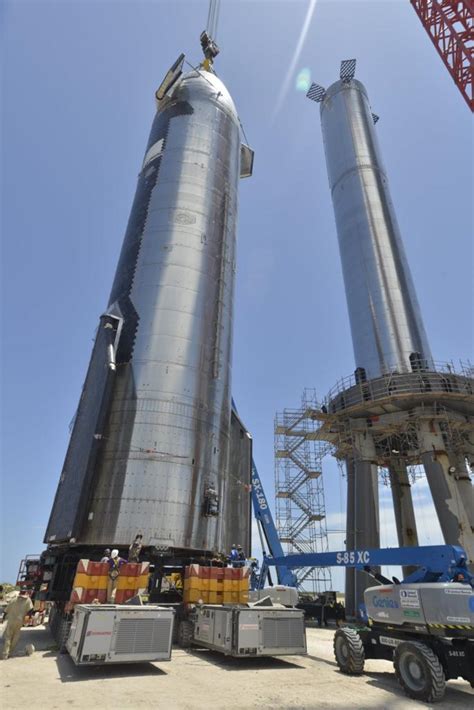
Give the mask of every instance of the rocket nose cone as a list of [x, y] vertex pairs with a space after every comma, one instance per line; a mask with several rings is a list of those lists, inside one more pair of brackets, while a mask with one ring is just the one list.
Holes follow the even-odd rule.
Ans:
[[368, 101], [368, 96], [366, 88], [361, 82], [356, 79], [352, 79], [349, 83], [342, 80], [339, 80], [330, 85], [326, 90], [324, 99], [321, 103], [321, 110], [325, 107], [330, 104], [330, 99], [336, 96], [340, 91], [358, 91], [362, 93]]
[[230, 114], [237, 120], [237, 111], [232, 98], [224, 83], [213, 73], [208, 71], [196, 69], [184, 74], [176, 85], [171, 96], [171, 100], [186, 100], [193, 104], [202, 101], [212, 101], [219, 104], [221, 108]]

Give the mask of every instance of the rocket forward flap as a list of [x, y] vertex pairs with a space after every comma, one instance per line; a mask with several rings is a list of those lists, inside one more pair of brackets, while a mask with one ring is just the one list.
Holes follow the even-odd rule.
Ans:
[[326, 94], [326, 90], [321, 86], [317, 84], [312, 83], [306, 95], [310, 99], [316, 102], [320, 102], [323, 101]]
[[155, 94], [157, 101], [159, 101], [163, 99], [165, 95], [169, 90], [176, 82], [182, 74], [182, 69], [185, 57], [184, 53], [181, 53], [178, 58], [168, 71], [165, 76], [162, 82], [157, 90]]
[[348, 83], [353, 79], [355, 75], [356, 65], [356, 59], [351, 59], [349, 60], [344, 60], [341, 62], [340, 73], [340, 78], [343, 82]]
[[242, 143], [240, 151], [240, 178], [250, 177], [253, 173], [254, 151], [247, 145]]

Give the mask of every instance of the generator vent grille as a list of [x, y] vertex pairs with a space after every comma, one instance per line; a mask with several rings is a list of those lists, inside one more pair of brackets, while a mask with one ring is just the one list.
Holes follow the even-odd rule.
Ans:
[[296, 618], [263, 618], [263, 643], [265, 648], [297, 648], [304, 647], [304, 625], [301, 617]]
[[170, 627], [172, 619], [130, 619], [120, 619], [116, 636], [115, 651], [116, 654], [151, 653], [149, 652], [163, 653], [167, 653], [170, 636]]

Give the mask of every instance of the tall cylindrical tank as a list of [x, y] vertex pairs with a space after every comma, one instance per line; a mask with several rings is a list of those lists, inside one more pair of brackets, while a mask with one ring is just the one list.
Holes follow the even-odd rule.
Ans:
[[401, 372], [430, 367], [431, 355], [391, 198], [366, 90], [361, 82], [353, 79], [349, 81], [337, 81], [328, 88], [321, 103], [321, 120], [328, 173], [335, 215], [356, 364], [356, 368], [363, 368], [368, 379], [393, 371]]
[[[100, 545], [128, 545], [138, 531], [143, 534], [145, 545], [187, 550], [223, 551], [239, 531], [226, 529], [226, 516], [236, 487], [229, 484], [229, 451], [231, 416], [231, 356], [238, 183], [240, 174], [240, 133], [238, 115], [228, 90], [212, 71], [198, 70], [183, 75], [158, 105], [144, 159], [106, 315], [111, 320], [103, 327], [116, 330], [115, 372], [109, 395], [104, 389], [100, 405], [89, 405], [97, 377], [94, 373], [93, 354], [81, 402], [71, 443], [45, 540], [51, 543], [67, 536], [77, 544]], [[82, 512], [61, 525], [61, 484], [75, 473], [74, 437], [90, 441], [91, 428], [81, 435], [81, 421], [89, 420], [89, 411], [102, 411], [97, 420], [91, 457], [84, 465], [83, 486], [89, 486]], [[249, 519], [239, 521], [245, 534], [249, 527]], [[96, 338], [95, 351], [101, 350]]]

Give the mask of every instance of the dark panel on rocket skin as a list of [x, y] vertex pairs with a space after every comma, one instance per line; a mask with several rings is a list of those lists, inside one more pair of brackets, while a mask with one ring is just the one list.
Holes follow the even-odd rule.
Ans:
[[[114, 376], [106, 366], [107, 358], [106, 350], [108, 342], [103, 336], [103, 330], [99, 328], [91, 358], [67, 452], [45, 536], [45, 542], [67, 540], [72, 536], [79, 539], [87, 522], [87, 505], [96, 482], [97, 474], [104, 465], [104, 455], [107, 448], [113, 449], [113, 442], [107, 442], [109, 408], [114, 396], [115, 379], [119, 374]], [[140, 175], [108, 306], [118, 302], [123, 320], [120, 339], [116, 354], [116, 364], [128, 363], [132, 357], [134, 340], [139, 318], [131, 300], [130, 295], [152, 192], [158, 181], [161, 155], [149, 163]], [[192, 114], [194, 109], [186, 102], [178, 102], [155, 116], [146, 150], [163, 137], [165, 150], [170, 121], [176, 116]], [[127, 367], [122, 376], [126, 379], [124, 385], [129, 397], [134, 401], [135, 395], [132, 370]], [[117, 491], [123, 483], [125, 474], [120, 465], [114, 468], [114, 486]], [[103, 432], [105, 437], [101, 440], [94, 436]]]
[[129, 362], [132, 356], [135, 336], [138, 324], [139, 317], [130, 299], [130, 295], [146, 222], [152, 192], [158, 182], [162, 155], [166, 147], [166, 142], [170, 122], [174, 117], [193, 114], [193, 107], [187, 102], [178, 102], [161, 112], [157, 113], [153, 122], [145, 154], [158, 140], [163, 139], [163, 149], [159, 156], [149, 162], [140, 174], [133, 204], [109, 301], [109, 306], [118, 302], [124, 322], [116, 361], [120, 363]]
[[225, 546], [227, 550], [234, 544], [241, 544], [246, 555], [251, 556], [251, 524], [245, 525], [245, 521], [251, 521], [251, 498], [250, 494], [252, 463], [252, 440], [247, 430], [234, 409], [232, 409], [231, 416], [229, 459], [229, 472], [227, 497], [229, 501], [227, 510]]
[[107, 323], [113, 323], [112, 319], [102, 317], [98, 329], [71, 436], [44, 541], [48, 542], [52, 536], [54, 541], [66, 540], [72, 537], [77, 537], [81, 529], [89, 492], [89, 487], [95, 471], [96, 458], [100, 448], [100, 439], [96, 437], [102, 433], [113, 389], [114, 373], [107, 367], [107, 348], [115, 336], [117, 321], [112, 329], [103, 327]]
[[[122, 499], [127, 463], [125, 453], [129, 451], [135, 418], [136, 392], [132, 366], [134, 342], [139, 318], [130, 297], [153, 190], [159, 182], [160, 167], [171, 120], [177, 116], [193, 114], [193, 108], [186, 102], [180, 102], [155, 115], [145, 153], [159, 140], [163, 138], [163, 147], [159, 156], [149, 162], [140, 174], [121, 253], [108, 306], [118, 302], [124, 322], [116, 355], [117, 369], [117, 378], [109, 415], [96, 465], [96, 474], [88, 496], [102, 502], [102, 514], [104, 518], [104, 535], [109, 545], [114, 543], [106, 534], [116, 529], [116, 524], [120, 509], [118, 502]], [[83, 538], [88, 536], [86, 518], [81, 533]]]

